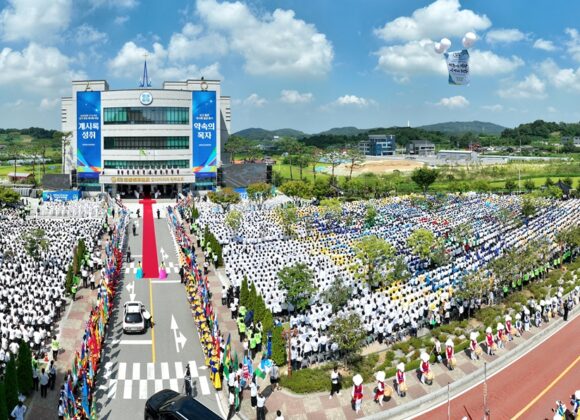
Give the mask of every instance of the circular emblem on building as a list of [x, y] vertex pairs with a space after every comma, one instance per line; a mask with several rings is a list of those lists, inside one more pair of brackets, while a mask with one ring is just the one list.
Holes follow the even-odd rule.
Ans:
[[151, 93], [149, 92], [142, 92], [140, 95], [139, 99], [141, 104], [146, 105], [150, 105], [153, 101], [153, 97]]

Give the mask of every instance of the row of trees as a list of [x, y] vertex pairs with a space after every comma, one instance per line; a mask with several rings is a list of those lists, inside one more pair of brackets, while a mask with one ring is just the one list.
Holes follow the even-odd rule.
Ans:
[[77, 244], [73, 252], [73, 258], [66, 275], [65, 284], [65, 288], [69, 294], [74, 283], [79, 281], [78, 276], [81, 271], [83, 263], [85, 258], [86, 252], [86, 246], [84, 240], [80, 239]]
[[11, 189], [3, 186], [0, 186], [0, 206], [3, 206], [7, 204], [12, 204], [16, 203], [20, 200], [20, 196], [18, 193]]
[[203, 237], [207, 248], [208, 244], [213, 253], [217, 255], [217, 267], [223, 266], [223, 257], [222, 246], [212, 232], [210, 231], [208, 226], [206, 224], [204, 231]]
[[6, 363], [3, 379], [0, 382], [0, 419], [9, 419], [9, 414], [18, 402], [18, 397], [20, 393], [26, 396], [30, 395], [33, 388], [32, 371], [32, 355], [28, 344], [22, 341], [20, 345], [17, 357], [12, 359]]

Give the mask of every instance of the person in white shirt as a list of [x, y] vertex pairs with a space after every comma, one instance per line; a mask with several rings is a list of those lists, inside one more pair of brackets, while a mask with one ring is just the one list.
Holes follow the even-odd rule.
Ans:
[[279, 410], [278, 409], [276, 413], [277, 417], [276, 416], [275, 420], [284, 420], [284, 418], [281, 411]]
[[234, 417], [235, 413], [235, 397], [234, 392], [229, 392], [228, 401], [229, 406], [229, 410], [227, 418], [227, 420], [229, 420]]
[[23, 403], [22, 401], [19, 401], [17, 405], [14, 408], [11, 413], [11, 416], [16, 420], [24, 420], [24, 417], [27, 410], [27, 408]]
[[266, 399], [261, 392], [260, 394], [259, 392], [257, 399], [257, 420], [264, 420], [266, 419], [265, 412], [265, 403]]

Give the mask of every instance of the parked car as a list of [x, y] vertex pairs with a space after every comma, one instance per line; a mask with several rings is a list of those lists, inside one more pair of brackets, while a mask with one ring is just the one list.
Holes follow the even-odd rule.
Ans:
[[223, 418], [214, 412], [197, 400], [192, 397], [184, 395], [169, 389], [165, 389], [156, 393], [147, 400], [145, 407], [144, 420], [218, 420]]
[[123, 331], [126, 333], [142, 333], [146, 331], [146, 321], [144, 315], [145, 310], [144, 306], [141, 302], [137, 301], [132, 301], [124, 303], [123, 324]]

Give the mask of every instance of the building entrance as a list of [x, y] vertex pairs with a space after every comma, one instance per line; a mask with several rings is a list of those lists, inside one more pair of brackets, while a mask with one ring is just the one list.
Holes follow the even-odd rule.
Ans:
[[152, 190], [151, 185], [143, 185], [143, 196], [145, 199], [149, 199], [151, 198], [151, 194]]

